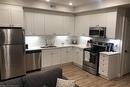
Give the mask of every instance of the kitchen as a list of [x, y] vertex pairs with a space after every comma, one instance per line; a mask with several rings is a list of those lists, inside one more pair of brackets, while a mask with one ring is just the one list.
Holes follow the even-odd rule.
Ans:
[[[64, 6], [61, 0], [61, 2], [57, 2], [45, 1], [29, 1], [24, 0], [24, 1], [13, 0], [9, 2], [8, 1], [4, 1], [2, 0], [0, 5], [0, 26], [9, 27], [22, 27], [25, 31], [25, 38], [26, 48], [27, 46], [26, 52], [30, 58], [32, 57], [31, 54], [34, 53], [33, 56], [34, 57], [34, 54], [37, 53], [36, 58], [32, 58], [33, 59], [29, 60], [25, 56], [28, 66], [28, 72], [39, 69], [38, 70], [42, 68], [42, 70], [52, 68], [59, 66], [62, 66], [72, 64], [78, 67], [82, 68], [85, 64], [83, 62], [85, 58], [84, 49], [89, 48], [90, 48], [92, 43], [88, 42], [92, 40], [96, 42], [107, 43], [112, 43], [113, 45], [111, 52], [102, 52], [98, 54], [102, 55], [97, 57], [101, 57], [98, 64], [98, 73], [102, 77], [108, 80], [114, 79], [115, 78], [119, 78], [128, 73], [130, 71], [126, 69], [124, 73], [124, 68], [127, 67], [127, 63], [124, 67], [122, 64], [123, 61], [128, 61], [128, 58], [127, 60], [123, 60], [122, 56], [125, 49], [123, 49], [124, 31], [125, 21], [124, 23], [125, 17], [125, 12], [127, 12], [128, 5], [130, 2], [126, 0], [123, 2], [119, 1], [118, 3], [109, 1], [103, 1], [101, 5], [97, 3], [98, 4], [92, 3], [90, 7], [90, 5], [79, 6], [75, 4], [71, 6], [67, 6], [68, 2]], [[105, 32], [104, 37], [99, 37], [91, 36], [90, 33], [90, 27], [99, 28], [106, 28]], [[89, 72], [87, 68], [86, 73]], [[116, 62], [116, 67], [115, 65]], [[91, 72], [90, 68], [89, 69]]]

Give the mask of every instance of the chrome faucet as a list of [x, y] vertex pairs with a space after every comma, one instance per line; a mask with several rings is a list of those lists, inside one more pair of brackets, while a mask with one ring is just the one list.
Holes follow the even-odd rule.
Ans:
[[48, 46], [48, 41], [49, 40], [45, 39], [45, 46]]

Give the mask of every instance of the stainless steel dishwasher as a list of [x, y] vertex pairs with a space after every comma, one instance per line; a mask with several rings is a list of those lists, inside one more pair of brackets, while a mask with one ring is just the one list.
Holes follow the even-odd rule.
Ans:
[[41, 68], [41, 50], [30, 50], [26, 51], [26, 72], [32, 72], [30, 71], [40, 70]]

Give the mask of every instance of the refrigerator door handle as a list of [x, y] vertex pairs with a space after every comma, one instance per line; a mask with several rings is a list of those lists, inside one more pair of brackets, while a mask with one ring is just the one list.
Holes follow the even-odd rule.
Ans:
[[10, 64], [8, 56], [9, 56], [7, 53], [7, 49], [8, 48], [4, 47], [1, 46], [0, 50], [1, 48], [1, 56], [0, 60], [1, 66], [1, 79], [5, 78], [9, 78], [10, 76], [10, 68], [9, 64]]

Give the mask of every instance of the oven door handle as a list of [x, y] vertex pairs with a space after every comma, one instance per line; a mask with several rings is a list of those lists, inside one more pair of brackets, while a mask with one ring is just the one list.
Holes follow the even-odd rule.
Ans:
[[98, 54], [96, 53], [91, 53], [90, 51], [90, 55], [96, 56]]

